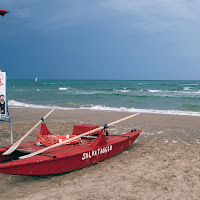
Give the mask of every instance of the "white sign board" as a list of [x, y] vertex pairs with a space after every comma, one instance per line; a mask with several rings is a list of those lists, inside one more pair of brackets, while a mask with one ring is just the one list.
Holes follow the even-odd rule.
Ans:
[[7, 105], [6, 101], [7, 103], [6, 88], [6, 72], [2, 71], [0, 71], [0, 117], [4, 117], [7, 116]]

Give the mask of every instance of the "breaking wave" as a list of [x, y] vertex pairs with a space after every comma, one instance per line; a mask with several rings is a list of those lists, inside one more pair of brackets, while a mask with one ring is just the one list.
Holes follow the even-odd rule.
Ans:
[[67, 87], [61, 87], [57, 90], [68, 90], [69, 88], [70, 87], [65, 88]]
[[12, 108], [32, 108], [51, 109], [53, 108], [65, 110], [86, 110], [103, 111], [122, 112], [132, 113], [136, 112], [143, 113], [164, 114], [175, 115], [181, 115], [196, 116], [200, 116], [200, 112], [188, 111], [170, 110], [165, 110], [147, 109], [139, 109], [133, 108], [119, 107], [110, 107], [99, 105], [84, 105], [77, 107], [79, 108], [67, 107], [58, 106], [44, 105], [40, 105], [24, 103], [18, 101], [12, 100], [11, 99], [8, 103], [9, 107]]
[[153, 93], [156, 92], [163, 92], [160, 90], [148, 90], [148, 91]]

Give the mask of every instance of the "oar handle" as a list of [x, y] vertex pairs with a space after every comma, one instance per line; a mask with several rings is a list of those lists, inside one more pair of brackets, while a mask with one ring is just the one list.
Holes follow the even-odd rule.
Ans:
[[140, 114], [141, 113], [137, 113], [132, 115], [131, 115], [124, 118], [116, 121], [108, 124], [108, 126], [111, 126], [126, 120], [136, 116]]
[[[88, 135], [97, 131], [105, 129], [104, 128], [104, 126], [102, 126], [98, 128], [92, 130], [79, 135], [64, 141], [53, 145], [51, 146], [49, 146], [43, 149], [41, 149], [33, 153], [23, 156], [19, 157], [21, 159], [28, 158], [36, 155], [48, 150], [49, 149], [54, 148], [58, 146], [60, 146], [66, 143], [74, 140], [86, 135]], [[108, 126], [111, 126], [118, 123], [126, 120], [136, 116], [140, 114], [138, 113], [131, 115], [122, 119], [116, 121], [108, 124]]]
[[45, 119], [56, 109], [54, 108], [42, 118], [41, 119], [38, 123], [27, 132], [20, 140], [21, 141], [29, 135], [37, 126], [41, 124], [44, 120]]
[[45, 115], [42, 119], [46, 119], [55, 109], [54, 107], [50, 112]]

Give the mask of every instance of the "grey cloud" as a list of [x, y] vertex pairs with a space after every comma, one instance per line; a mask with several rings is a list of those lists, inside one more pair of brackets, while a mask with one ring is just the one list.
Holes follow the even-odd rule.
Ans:
[[200, 19], [200, 14], [199, 10], [200, 6], [200, 1], [192, 0], [194, 1], [182, 0], [156, 0], [152, 1], [148, 0], [109, 0], [103, 2], [104, 7], [111, 9], [116, 12], [121, 13], [130, 17], [134, 17], [139, 19], [141, 27], [143, 24], [149, 28], [167, 28], [174, 27], [182, 29], [184, 25], [189, 26], [192, 24], [198, 24]]
[[100, 20], [112, 17], [116, 18], [116, 21], [124, 17], [123, 19], [129, 28], [140, 28], [148, 31], [173, 29], [182, 30], [198, 29], [196, 25], [199, 25], [200, 15], [199, 9], [200, 7], [200, 1], [194, 0], [128, 0], [103, 0], [99, 1], [95, 0], [72, 0], [74, 1], [66, 0], [25, 0], [1, 0], [1, 6], [8, 7], [9, 9], [13, 9], [13, 12], [16, 17], [30, 19], [33, 23], [30, 25], [36, 24], [36, 27], [46, 26], [48, 28], [61, 28], [64, 26], [75, 25], [91, 21]]

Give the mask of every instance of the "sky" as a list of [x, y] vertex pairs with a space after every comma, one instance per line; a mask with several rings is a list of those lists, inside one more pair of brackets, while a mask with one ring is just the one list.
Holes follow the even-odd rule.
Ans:
[[7, 71], [8, 79], [32, 79], [37, 76], [40, 79], [58, 79], [115, 80], [200, 80], [200, 0], [194, 0], [92, 0], [16, 0], [0, 0], [0, 9], [9, 10], [10, 13], [0, 19], [0, 68]]

